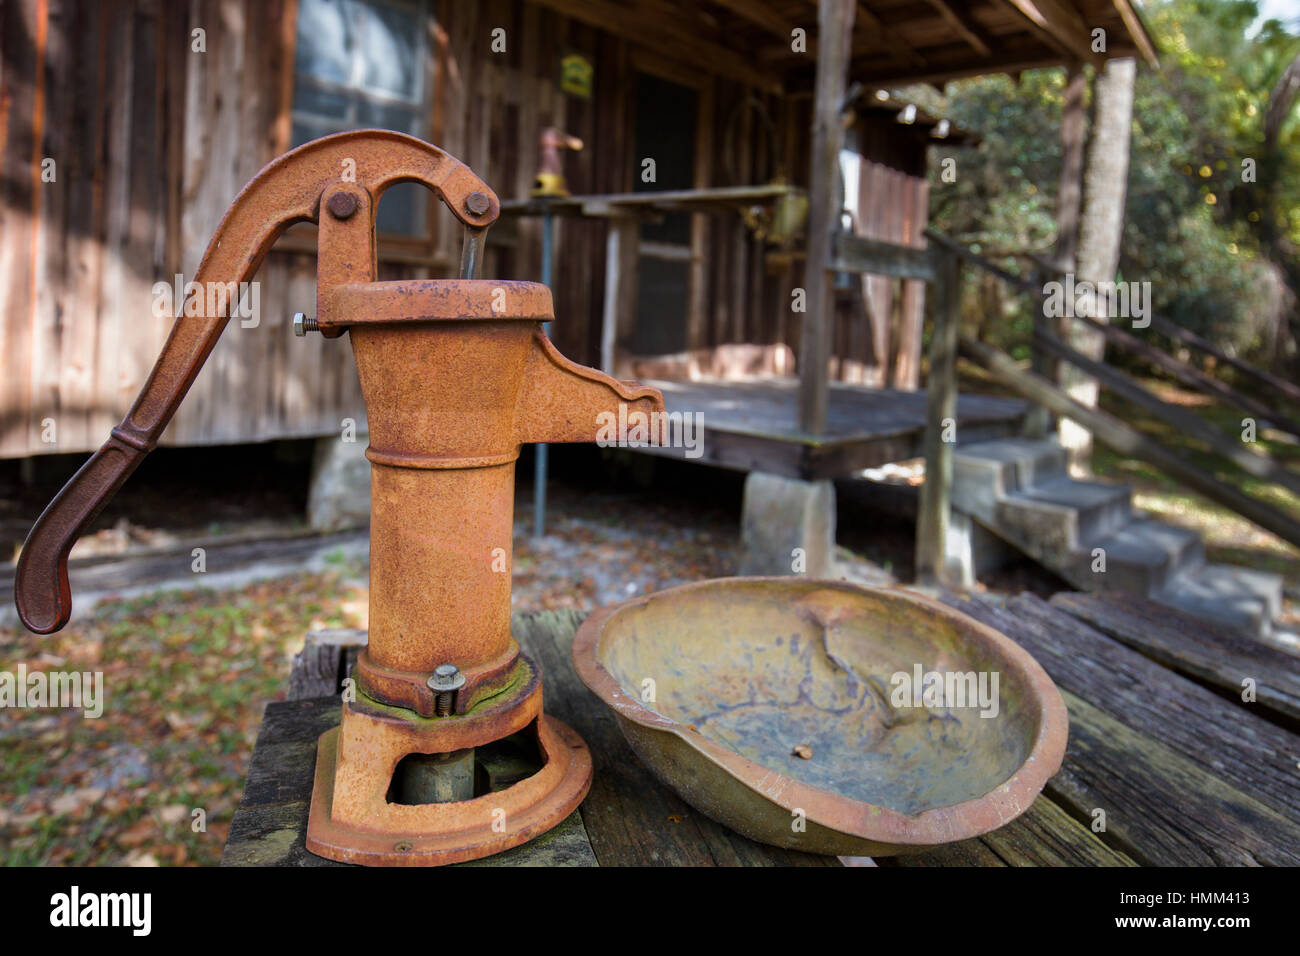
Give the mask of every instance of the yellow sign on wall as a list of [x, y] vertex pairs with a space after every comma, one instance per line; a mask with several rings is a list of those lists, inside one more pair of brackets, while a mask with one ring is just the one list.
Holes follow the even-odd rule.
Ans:
[[563, 92], [584, 99], [590, 99], [592, 94], [594, 69], [590, 59], [579, 53], [568, 53], [560, 59], [560, 87]]

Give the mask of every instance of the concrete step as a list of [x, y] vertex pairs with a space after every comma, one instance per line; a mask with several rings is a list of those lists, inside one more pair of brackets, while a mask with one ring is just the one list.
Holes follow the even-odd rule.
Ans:
[[993, 516], [994, 526], [1052, 568], [1059, 569], [1068, 565], [1074, 553], [1087, 547], [1092, 542], [1124, 526], [1131, 518], [1131, 494], [1127, 486], [1081, 481], [1058, 476], [1002, 496], [996, 504]]
[[957, 446], [954, 455], [953, 503], [968, 514], [985, 521], [993, 520], [996, 501], [1004, 495], [1065, 474], [1066, 452], [1054, 441], [1006, 438]]
[[1267, 637], [1272, 629], [1272, 621], [1280, 612], [1282, 596], [1282, 580], [1278, 575], [1219, 564], [1208, 564], [1190, 573], [1178, 576], [1164, 590], [1152, 596], [1155, 600], [1189, 613], [1259, 637]]
[[[1073, 584], [1087, 591], [1115, 591], [1150, 596], [1165, 589], [1180, 576], [1196, 572], [1204, 563], [1204, 544], [1199, 534], [1192, 530], [1141, 517], [1093, 541], [1074, 556], [1071, 567], [1061, 572]], [[1104, 571], [1093, 571], [1098, 556], [1093, 553], [1098, 549], [1104, 550]]]

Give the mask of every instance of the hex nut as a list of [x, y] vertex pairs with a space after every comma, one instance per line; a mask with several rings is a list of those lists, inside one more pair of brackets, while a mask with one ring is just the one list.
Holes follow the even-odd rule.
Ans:
[[444, 664], [436, 667], [432, 676], [426, 681], [430, 689], [439, 692], [445, 692], [457, 690], [466, 683], [466, 679], [455, 665]]

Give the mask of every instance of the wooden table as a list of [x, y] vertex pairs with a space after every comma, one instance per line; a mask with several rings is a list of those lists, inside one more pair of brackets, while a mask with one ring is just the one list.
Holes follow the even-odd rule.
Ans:
[[[1070, 713], [1070, 742], [1063, 766], [1028, 812], [992, 834], [917, 855], [876, 861], [880, 866], [1167, 865], [1298, 865], [1300, 856], [1300, 660], [1128, 596], [1058, 594], [1050, 603], [1026, 594], [999, 604], [983, 598], [947, 597], [949, 603], [1009, 635], [1035, 656], [1061, 689]], [[581, 616], [570, 611], [515, 615], [515, 635], [544, 669], [547, 710], [576, 728], [591, 746], [596, 767], [592, 791], [578, 811], [545, 837], [495, 857], [465, 865], [754, 865], [835, 866], [840, 861], [757, 845], [700, 815], [652, 778], [625, 744], [611, 714], [580, 684], [569, 662], [569, 646]], [[317, 736], [339, 720], [337, 695], [269, 704], [256, 745], [241, 806], [234, 817], [222, 865], [336, 865], [307, 853], [304, 840]], [[1253, 681], [1253, 701], [1243, 701], [1243, 681]]]

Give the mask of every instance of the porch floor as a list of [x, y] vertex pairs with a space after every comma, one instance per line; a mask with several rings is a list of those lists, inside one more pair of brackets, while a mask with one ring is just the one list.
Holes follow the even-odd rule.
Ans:
[[[926, 392], [834, 384], [830, 388], [827, 431], [816, 436], [803, 432], [798, 425], [798, 381], [792, 377], [738, 381], [709, 380], [701, 381], [642, 380], [663, 392], [668, 413], [702, 413], [703, 440], [689, 456], [682, 447], [647, 447], [641, 451], [745, 471], [758, 471], [807, 480], [843, 477], [863, 469], [920, 456], [926, 423]], [[957, 442], [974, 442], [1019, 434], [1028, 405], [1020, 399], [962, 394], [957, 401]]]

